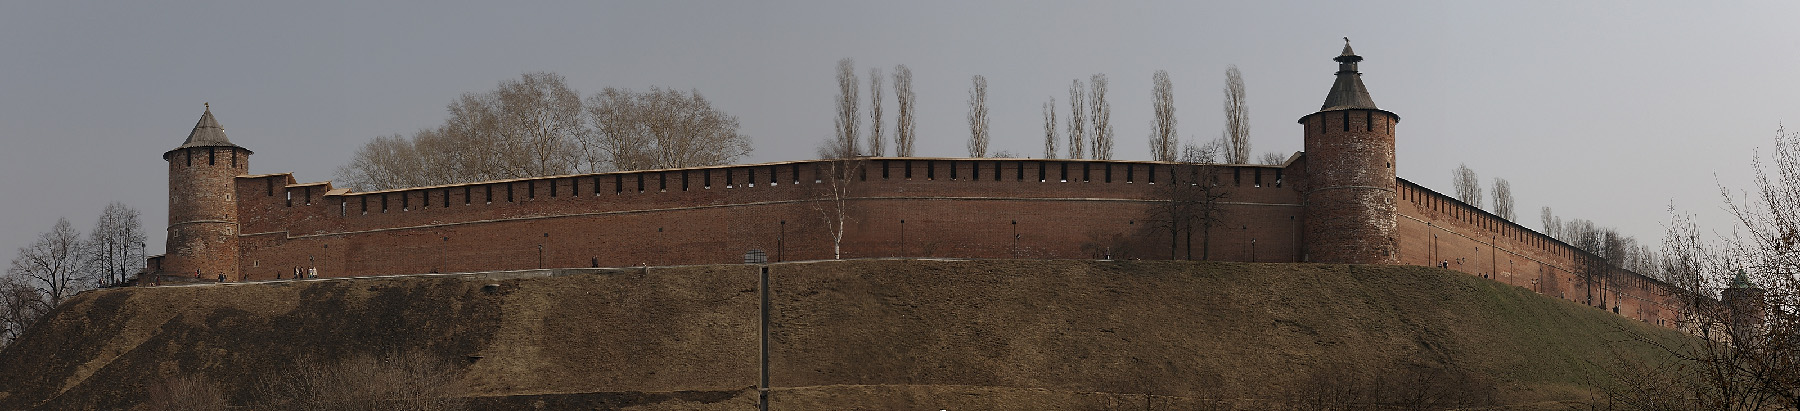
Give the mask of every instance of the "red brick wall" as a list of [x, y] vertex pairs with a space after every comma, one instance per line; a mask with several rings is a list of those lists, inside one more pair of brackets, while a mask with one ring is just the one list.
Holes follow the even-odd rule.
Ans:
[[[764, 249], [772, 260], [832, 259], [832, 239], [822, 212], [833, 210], [814, 168], [830, 166], [822, 161], [569, 176], [338, 195], [327, 184], [291, 184], [289, 175], [242, 177], [238, 182], [243, 228], [241, 270], [251, 279], [286, 277], [297, 267], [317, 267], [325, 276], [342, 276], [537, 268], [560, 267], [736, 263], [747, 249]], [[849, 190], [843, 257], [1101, 258], [1169, 258], [1169, 238], [1146, 219], [1155, 203], [1153, 179], [1166, 185], [1176, 164], [1104, 161], [921, 159], [870, 159], [861, 162]], [[1211, 241], [1195, 235], [1194, 248], [1208, 242], [1212, 259], [1279, 262], [1296, 260], [1300, 208], [1281, 168], [1246, 166], [1220, 168], [1219, 179], [1233, 191], [1225, 205], [1227, 221], [1214, 229]]]
[[1524, 227], [1407, 181], [1399, 180], [1399, 206], [1400, 264], [1439, 265], [1513, 285], [1529, 288], [1542, 294], [1617, 312], [1624, 316], [1673, 328], [1676, 318], [1675, 301], [1663, 293], [1656, 281], [1635, 273], [1611, 267], [1599, 270], [1593, 276], [1586, 276], [1587, 260], [1597, 257]]

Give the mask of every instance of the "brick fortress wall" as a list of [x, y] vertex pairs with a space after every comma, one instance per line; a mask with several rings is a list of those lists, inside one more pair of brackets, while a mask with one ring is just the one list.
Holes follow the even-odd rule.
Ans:
[[1608, 310], [1629, 318], [1669, 327], [1676, 326], [1678, 301], [1666, 293], [1657, 280], [1599, 262], [1599, 257], [1450, 197], [1402, 179], [1398, 183], [1398, 223], [1400, 264], [1442, 266], [1455, 270], [1530, 289], [1541, 294]]
[[[822, 215], [835, 209], [829, 194], [831, 161], [798, 162], [550, 177], [357, 193], [318, 183], [297, 184], [290, 174], [240, 176], [235, 180], [241, 226], [240, 280], [288, 279], [296, 268], [314, 268], [327, 277], [568, 267], [738, 263], [747, 249], [765, 250], [773, 262], [833, 258], [832, 235]], [[1169, 258], [1169, 238], [1150, 218], [1157, 199], [1155, 187], [1191, 166], [1169, 163], [1113, 161], [872, 158], [847, 163], [859, 170], [848, 184], [842, 258], [901, 257], [998, 258]], [[1398, 263], [1414, 265], [1439, 265], [1576, 302], [1584, 302], [1648, 322], [1673, 326], [1673, 306], [1649, 278], [1614, 268], [1590, 279], [1582, 275], [1587, 253], [1407, 181], [1397, 179]], [[1224, 223], [1213, 229], [1210, 256], [1228, 261], [1301, 262], [1305, 223], [1297, 189], [1300, 161], [1289, 166], [1229, 166], [1216, 168], [1218, 181], [1229, 188]]]
[[[833, 259], [832, 235], [824, 216], [835, 209], [827, 179], [832, 162], [799, 162], [564, 176], [360, 193], [334, 189], [327, 183], [296, 184], [290, 174], [239, 177], [236, 184], [242, 226], [240, 276], [253, 280], [289, 277], [296, 267], [317, 268], [323, 277], [568, 267], [738, 263], [748, 249], [763, 249], [771, 260]], [[848, 163], [859, 169], [848, 185], [842, 257], [1087, 258], [1169, 258], [1168, 238], [1150, 220], [1157, 183], [1167, 184], [1173, 173], [1191, 172], [1191, 166], [1168, 163], [1111, 161], [870, 158]], [[1210, 256], [1225, 261], [1297, 262], [1301, 209], [1294, 191], [1283, 186], [1288, 176], [1280, 166], [1216, 167], [1219, 181], [1233, 192], [1224, 203], [1226, 222], [1213, 229]]]

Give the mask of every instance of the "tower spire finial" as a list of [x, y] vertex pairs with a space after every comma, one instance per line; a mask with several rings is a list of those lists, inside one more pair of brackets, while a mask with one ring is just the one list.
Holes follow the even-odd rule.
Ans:
[[210, 111], [210, 103], [208, 102], [204, 102], [203, 105], [206, 111]]
[[1358, 63], [1364, 59], [1354, 53], [1347, 37], [1343, 37], [1346, 42], [1340, 55], [1332, 59], [1339, 63], [1337, 78], [1320, 111], [1326, 111], [1342, 109], [1377, 109], [1362, 82], [1358, 68]]

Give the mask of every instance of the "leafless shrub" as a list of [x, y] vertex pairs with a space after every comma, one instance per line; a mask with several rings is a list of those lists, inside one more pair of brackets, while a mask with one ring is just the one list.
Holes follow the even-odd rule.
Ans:
[[1626, 360], [1624, 356], [1615, 355], [1615, 363], [1609, 366], [1611, 382], [1598, 384], [1594, 397], [1587, 402], [1586, 408], [1593, 410], [1617, 410], [1670, 411], [1716, 409], [1746, 409], [1713, 401], [1720, 398], [1711, 394], [1704, 383], [1691, 377], [1696, 375], [1691, 363], [1674, 361], [1652, 364], [1634, 360]]
[[1258, 164], [1269, 165], [1281, 165], [1286, 162], [1288, 157], [1277, 152], [1265, 152], [1258, 160]]
[[1440, 410], [1490, 406], [1494, 404], [1497, 390], [1493, 382], [1463, 370], [1452, 368], [1431, 367], [1414, 364], [1398, 364], [1365, 372], [1354, 367], [1343, 365], [1330, 365], [1317, 368], [1302, 381], [1282, 394], [1288, 410]]
[[285, 409], [313, 411], [338, 410], [395, 410], [402, 411], [457, 410], [466, 408], [465, 401], [458, 396], [461, 391], [456, 382], [457, 370], [446, 361], [417, 351], [385, 355], [356, 354], [331, 363], [305, 358], [284, 373], [270, 378], [259, 386], [261, 397], [270, 405]]
[[211, 411], [228, 409], [228, 405], [219, 389], [198, 376], [185, 375], [170, 378], [151, 386], [145, 405], [152, 411]]

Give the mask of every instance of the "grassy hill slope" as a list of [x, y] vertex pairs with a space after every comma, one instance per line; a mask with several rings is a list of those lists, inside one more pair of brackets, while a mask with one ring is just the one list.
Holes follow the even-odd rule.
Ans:
[[[1609, 380], [1606, 364], [1659, 357], [1659, 351], [1630, 338], [1643, 336], [1678, 345], [1685, 337], [1590, 308], [1536, 295], [1527, 290], [1444, 270], [1423, 267], [1162, 262], [872, 260], [770, 264], [769, 374], [773, 409], [895, 409], [1192, 408], [1295, 398], [1363, 384], [1445, 384], [1489, 390], [1496, 404], [1541, 404], [1584, 396], [1584, 386]], [[83, 293], [0, 355], [0, 409], [139, 409], [159, 382], [185, 376], [217, 388], [228, 403], [256, 408], [271, 406], [310, 370], [360, 357], [430, 359], [452, 378], [444, 393], [461, 397], [470, 408], [633, 409], [742, 409], [755, 406], [761, 369], [759, 267], [724, 265], [616, 270], [557, 270], [557, 276], [438, 276], [105, 290]]]

